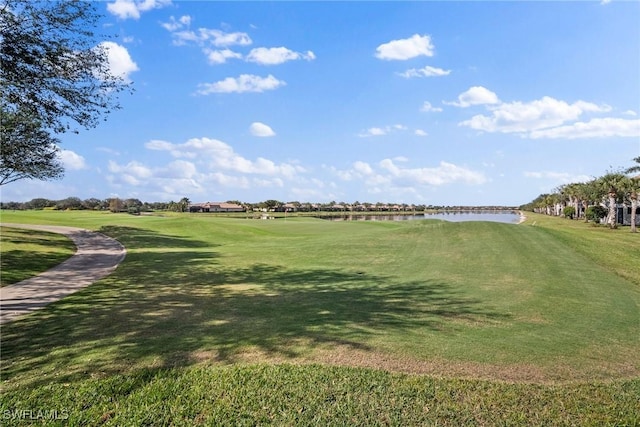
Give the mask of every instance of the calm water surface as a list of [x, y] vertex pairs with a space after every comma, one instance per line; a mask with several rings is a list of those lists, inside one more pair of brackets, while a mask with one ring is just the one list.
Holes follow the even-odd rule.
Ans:
[[519, 214], [513, 211], [498, 211], [476, 212], [463, 212], [453, 211], [451, 212], [428, 213], [411, 215], [338, 215], [321, 218], [334, 221], [390, 221], [416, 220], [433, 219], [439, 219], [453, 222], [472, 221], [486, 221], [508, 223], [518, 223], [520, 219]]

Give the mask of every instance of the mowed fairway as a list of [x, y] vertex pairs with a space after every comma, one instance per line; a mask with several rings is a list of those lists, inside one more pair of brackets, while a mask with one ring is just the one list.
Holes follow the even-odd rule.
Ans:
[[[376, 369], [406, 374], [431, 374], [437, 377], [525, 383], [596, 383], [616, 381], [628, 390], [620, 414], [633, 413], [639, 387], [636, 379], [640, 372], [640, 280], [637, 271], [640, 258], [640, 239], [627, 231], [598, 229], [577, 222], [565, 231], [562, 220], [531, 226], [532, 221], [519, 225], [480, 222], [450, 223], [435, 221], [371, 222], [332, 222], [309, 218], [291, 218], [266, 221], [198, 215], [134, 216], [84, 212], [3, 212], [5, 222], [30, 222], [75, 226], [98, 230], [119, 240], [128, 250], [126, 259], [111, 276], [37, 313], [2, 327], [2, 395], [36, 396], [66, 389], [67, 400], [74, 389], [109, 383], [110, 378], [134, 378], [142, 372], [172, 367], [182, 379], [205, 367], [229, 374], [221, 364], [258, 364], [258, 372], [275, 364], [333, 365]], [[20, 405], [3, 397], [3, 410]], [[633, 265], [615, 255], [621, 248]], [[602, 242], [595, 252], [590, 240]]]

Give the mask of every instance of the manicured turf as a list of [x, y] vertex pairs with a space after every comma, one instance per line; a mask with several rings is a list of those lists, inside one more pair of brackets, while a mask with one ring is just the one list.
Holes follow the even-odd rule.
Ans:
[[[549, 413], [549, 424], [629, 423], [636, 409], [633, 398], [624, 399], [614, 414], [605, 395], [610, 392], [638, 397], [638, 375], [640, 371], [640, 277], [633, 261], [640, 259], [640, 237], [623, 230], [605, 230], [576, 222], [532, 216], [524, 225], [427, 221], [336, 223], [308, 218], [291, 218], [268, 221], [221, 218], [205, 215], [172, 215], [145, 217], [83, 212], [3, 213], [3, 221], [48, 223], [97, 229], [120, 240], [128, 248], [127, 258], [112, 276], [29, 317], [2, 327], [2, 387], [13, 396], [2, 409], [41, 401], [35, 396], [53, 395], [48, 404], [76, 408], [69, 402], [83, 399], [83, 393], [108, 396], [112, 381], [133, 381], [159, 369], [161, 389], [196, 375], [205, 384], [220, 375], [239, 375], [246, 382], [260, 371], [264, 377], [278, 371], [283, 383], [305, 381], [306, 376], [324, 376], [339, 384], [341, 376], [363, 376], [361, 392], [376, 385], [376, 374], [392, 384], [415, 382], [418, 391], [431, 382], [448, 391], [457, 380], [440, 380], [416, 374], [432, 374], [439, 377], [516, 381], [521, 385], [501, 385], [491, 382], [460, 382], [463, 393], [481, 393], [469, 400], [475, 405], [495, 405], [509, 397], [523, 402], [564, 392], [538, 384], [571, 382], [577, 400], [562, 400]], [[236, 406], [221, 414], [246, 415], [247, 424], [270, 420], [292, 424], [296, 419], [277, 415], [256, 413], [259, 400], [242, 403], [242, 389], [232, 387], [227, 393]], [[392, 385], [371, 402], [362, 402], [355, 391], [344, 392], [344, 411], [357, 418], [363, 404], [383, 408], [399, 389]], [[152, 406], [157, 393], [170, 393], [163, 401], [171, 401], [178, 391], [151, 391], [148, 396], [151, 414], [169, 416], [187, 403]], [[586, 418], [578, 419], [561, 411], [563, 405], [592, 408]], [[291, 390], [293, 405], [313, 405], [303, 388]], [[468, 402], [451, 395], [437, 404], [462, 411]], [[353, 366], [412, 374], [409, 378], [375, 371], [330, 368], [325, 365]], [[506, 420], [527, 422], [528, 409], [522, 406], [505, 415]], [[494, 411], [477, 407], [467, 414], [481, 425]], [[126, 412], [139, 403], [126, 396], [111, 402]], [[413, 412], [405, 422], [448, 420], [443, 412], [431, 419]], [[380, 409], [378, 415], [395, 423], [394, 412]], [[208, 405], [192, 402], [196, 418]], [[246, 370], [220, 366], [260, 363]], [[256, 394], [268, 394], [275, 386], [267, 383]], [[316, 408], [304, 415], [328, 419]], [[325, 364], [291, 368], [280, 364]], [[291, 407], [284, 397], [278, 400], [288, 412]], [[214, 409], [202, 419], [215, 420]], [[418, 392], [412, 405], [425, 400]]]
[[42, 418], [49, 417], [48, 424], [68, 425], [160, 425], [191, 426], [195, 425], [356, 426], [392, 425], [401, 426], [492, 426], [496, 425], [569, 426], [636, 426], [640, 421], [638, 408], [639, 382], [625, 381], [603, 384], [569, 384], [554, 386], [494, 383], [486, 381], [449, 379], [397, 374], [368, 369], [311, 365], [305, 366], [260, 364], [222, 367], [196, 367], [153, 370], [149, 369], [70, 383], [55, 382], [44, 384], [29, 394], [7, 394], [3, 399], [5, 419], [19, 425], [20, 416], [28, 422], [31, 413], [24, 414], [13, 408], [47, 408], [49, 412], [41, 414]]
[[6, 286], [34, 276], [64, 261], [75, 253], [76, 248], [72, 241], [66, 237], [58, 234], [39, 231], [2, 227], [0, 231], [0, 242], [2, 246], [0, 262], [0, 286]]

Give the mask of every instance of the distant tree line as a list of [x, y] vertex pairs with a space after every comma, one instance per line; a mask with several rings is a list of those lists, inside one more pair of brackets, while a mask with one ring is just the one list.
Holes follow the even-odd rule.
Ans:
[[77, 197], [70, 197], [60, 200], [52, 200], [44, 198], [36, 198], [26, 202], [0, 202], [0, 208], [10, 210], [98, 210], [114, 212], [125, 212], [136, 214], [143, 212], [158, 211], [170, 211], [183, 212], [187, 211], [189, 201], [185, 198], [177, 202], [172, 201], [168, 202], [144, 202], [136, 198], [129, 198], [125, 199], [117, 198], [111, 198], [103, 199], [91, 198], [83, 200]]
[[[237, 200], [229, 200], [225, 202], [244, 207], [245, 211], [298, 212], [332, 211], [337, 212], [343, 211], [348, 212], [360, 211], [364, 212], [381, 211], [410, 212], [418, 212], [444, 210], [476, 210], [499, 209], [516, 209], [515, 207], [497, 206], [456, 206], [374, 202], [341, 202], [331, 201], [327, 203], [317, 203], [293, 201], [284, 202], [273, 199], [270, 199], [255, 203], [250, 203]], [[188, 212], [191, 202], [188, 198], [184, 197], [178, 201], [160, 202], [144, 202], [136, 198], [109, 198], [105, 199], [91, 198], [83, 200], [77, 197], [68, 197], [61, 200], [54, 200], [43, 198], [36, 198], [26, 202], [0, 202], [0, 209], [15, 210], [99, 210], [115, 212], [125, 212], [136, 214], [143, 212], [161, 211]]]
[[528, 204], [521, 206], [521, 209], [549, 215], [562, 216], [569, 218], [608, 224], [612, 228], [617, 228], [617, 209], [626, 207], [630, 212], [630, 223], [632, 232], [637, 232], [638, 195], [640, 191], [640, 156], [632, 160], [637, 164], [622, 171], [609, 172], [602, 176], [593, 179], [587, 182], [571, 183], [560, 186], [554, 192], [541, 194]]

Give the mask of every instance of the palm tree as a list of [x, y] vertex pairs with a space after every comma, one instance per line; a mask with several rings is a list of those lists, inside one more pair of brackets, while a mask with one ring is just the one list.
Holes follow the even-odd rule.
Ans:
[[543, 199], [542, 203], [544, 207], [545, 214], [552, 216], [558, 216], [558, 205], [560, 202], [560, 195], [557, 193], [553, 193], [551, 194], [546, 194]]
[[[636, 213], [638, 205], [638, 193], [640, 193], [640, 175], [629, 177], [626, 183], [626, 191], [629, 200], [631, 204], [631, 232], [637, 232], [637, 228]], [[630, 167], [625, 170], [624, 173], [629, 174], [635, 174], [640, 172], [640, 156], [633, 159], [636, 165]]]
[[631, 225], [631, 232], [636, 233], [637, 231], [636, 221], [638, 206], [638, 195], [640, 192], [640, 175], [638, 176], [629, 178], [626, 183], [627, 187], [626, 188], [631, 205], [631, 215], [630, 219]]
[[564, 196], [565, 200], [568, 200], [568, 205], [574, 208], [574, 211], [576, 215], [576, 220], [579, 216], [579, 210], [578, 203], [579, 199], [577, 193], [578, 195], [578, 185], [580, 184], [574, 183], [563, 185], [563, 186], [559, 188], [559, 192], [561, 196]]
[[636, 173], [640, 173], [640, 156], [635, 158], [632, 160], [638, 164], [631, 167], [630, 167], [624, 171], [624, 173], [629, 174]]
[[189, 198], [185, 197], [183, 197], [178, 203], [178, 208], [180, 212], [185, 212], [187, 211], [190, 204], [190, 202]]
[[582, 211], [586, 222], [588, 222], [586, 212], [590, 204], [594, 203], [595, 204], [598, 199], [598, 192], [596, 186], [596, 180], [592, 180], [585, 183], [581, 183], [576, 185], [576, 196], [580, 199], [582, 206]]
[[608, 223], [610, 228], [617, 228], [616, 217], [616, 203], [623, 200], [624, 196], [624, 191], [626, 176], [620, 173], [616, 173], [610, 172], [598, 179], [600, 190], [600, 194], [608, 200], [608, 206], [609, 212], [606, 219], [606, 223]]

